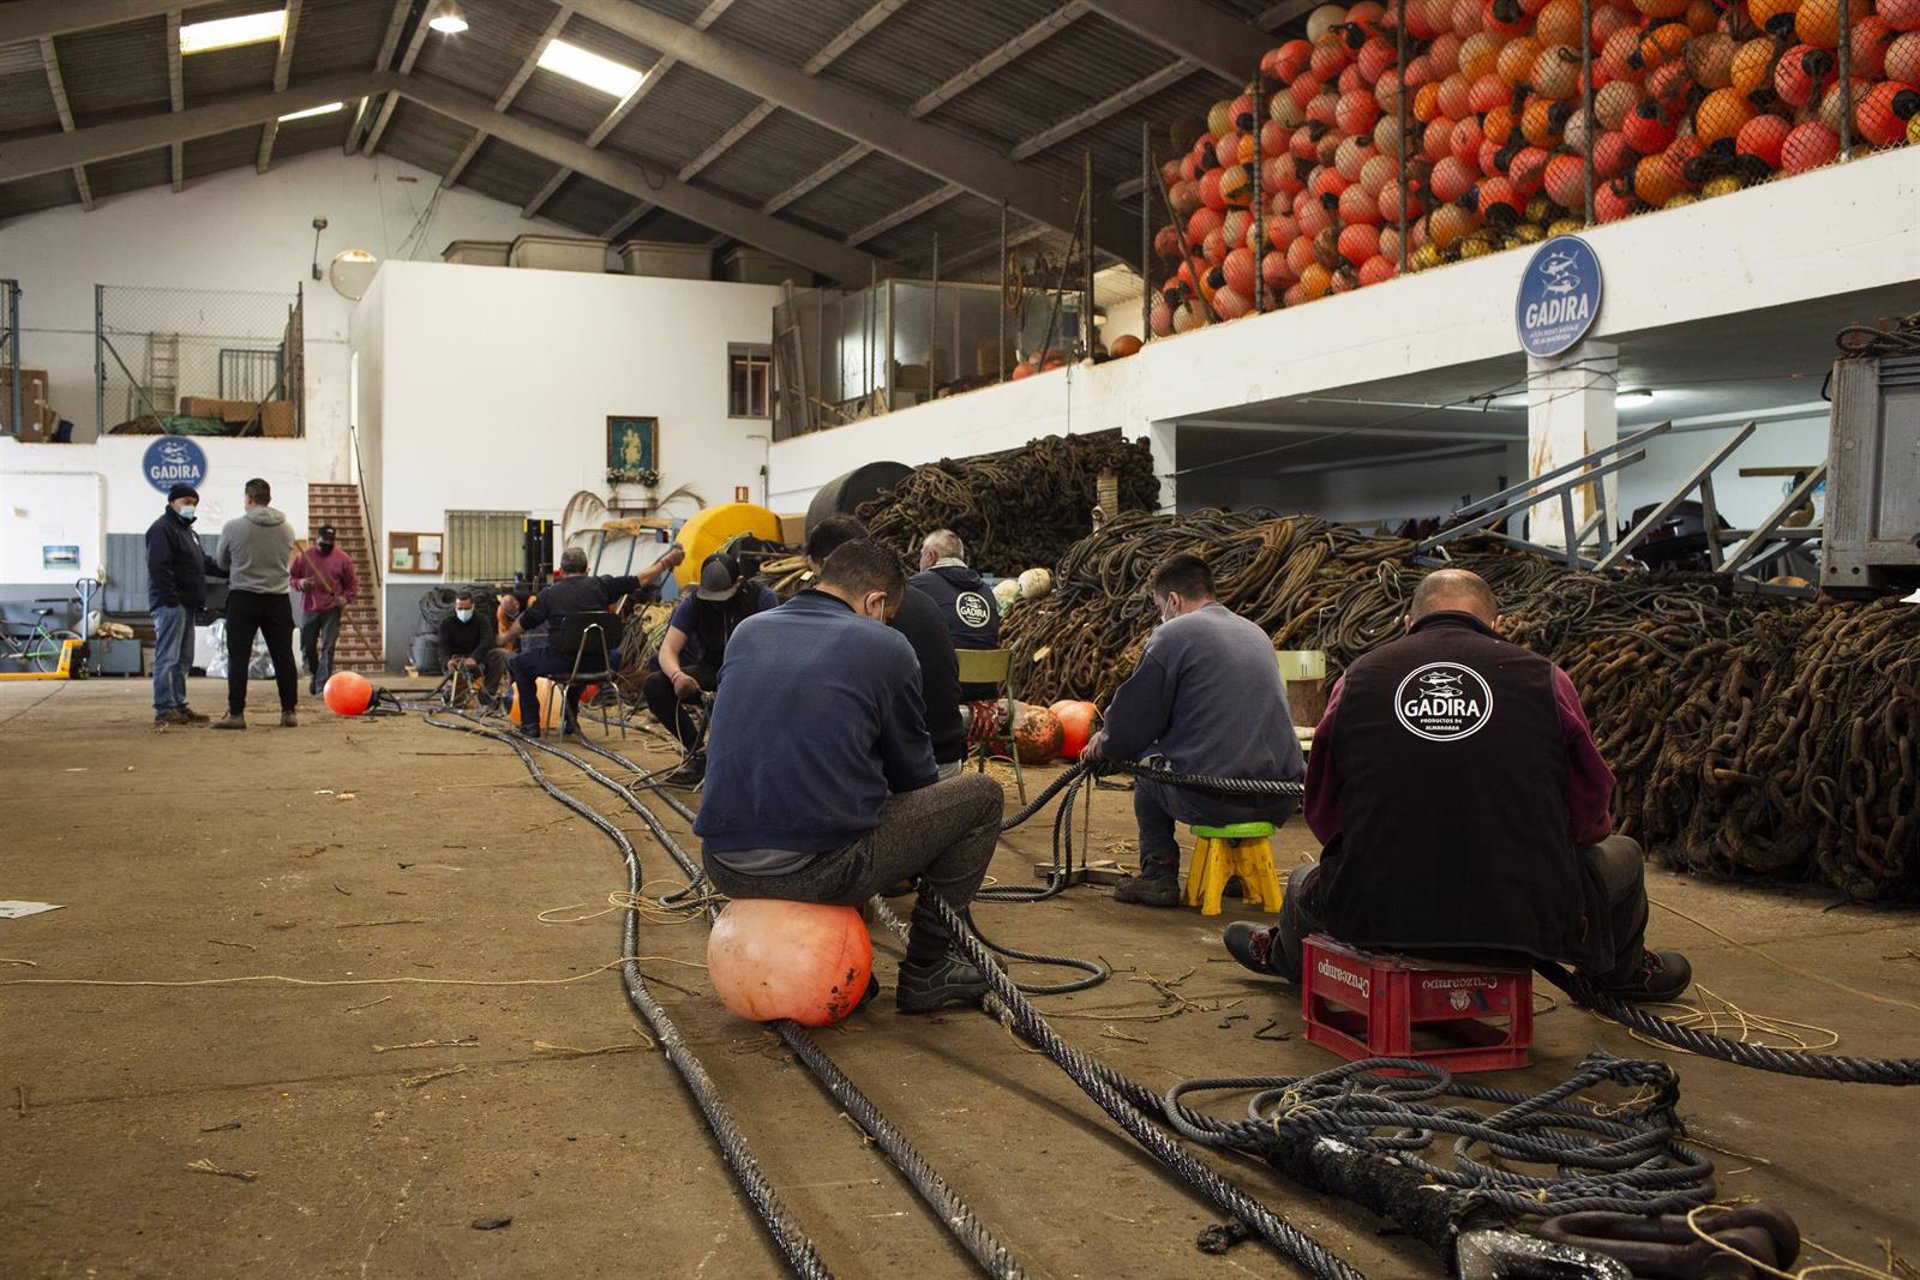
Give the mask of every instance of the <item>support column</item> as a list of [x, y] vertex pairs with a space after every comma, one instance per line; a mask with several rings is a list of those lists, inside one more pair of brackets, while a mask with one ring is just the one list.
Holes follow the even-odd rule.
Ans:
[[[1553, 359], [1528, 358], [1528, 476], [1539, 476], [1618, 441], [1617, 386], [1618, 348], [1612, 344], [1588, 341]], [[1528, 539], [1543, 546], [1565, 548], [1571, 534], [1584, 526], [1598, 508], [1592, 484], [1575, 489], [1573, 497], [1574, 532], [1564, 529], [1562, 506], [1557, 500], [1529, 508]], [[1617, 511], [1616, 478], [1603, 478], [1609, 511]], [[1597, 545], [1597, 534], [1587, 538], [1587, 545]]]
[[1176, 422], [1157, 422], [1149, 424], [1149, 440], [1154, 470], [1160, 484], [1158, 513], [1171, 514], [1177, 510], [1177, 452], [1176, 441], [1178, 426]]

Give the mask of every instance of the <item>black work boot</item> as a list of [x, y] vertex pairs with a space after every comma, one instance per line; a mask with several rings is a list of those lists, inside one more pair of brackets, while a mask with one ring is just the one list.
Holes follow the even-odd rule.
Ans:
[[1271, 976], [1286, 976], [1274, 963], [1280, 934], [1277, 927], [1261, 927], [1245, 921], [1238, 921], [1228, 925], [1223, 934], [1223, 942], [1230, 955], [1244, 967], [1256, 973]]
[[1605, 984], [1602, 989], [1608, 994], [1620, 1000], [1638, 1003], [1659, 1003], [1677, 1000], [1691, 985], [1691, 966], [1685, 956], [1678, 952], [1655, 952], [1648, 950], [1643, 952], [1640, 968], [1633, 976], [1622, 982]]
[[1181, 891], [1177, 876], [1133, 876], [1122, 878], [1115, 887], [1114, 901], [1157, 907], [1178, 907], [1181, 903]]
[[949, 955], [932, 960], [917, 960], [910, 957], [900, 966], [896, 995], [898, 1012], [910, 1014], [931, 1012], [951, 1004], [969, 1004], [977, 1001], [989, 991], [989, 985], [979, 970], [960, 958]]

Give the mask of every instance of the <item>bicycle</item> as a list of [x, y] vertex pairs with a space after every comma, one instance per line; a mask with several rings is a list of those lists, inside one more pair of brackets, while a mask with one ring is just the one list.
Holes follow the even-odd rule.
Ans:
[[65, 652], [66, 642], [83, 639], [77, 631], [64, 628], [49, 628], [47, 619], [60, 610], [52, 607], [38, 607], [33, 610], [37, 620], [23, 639], [5, 631], [0, 631], [0, 666], [16, 662], [26, 671], [37, 673], [51, 673], [57, 669]]

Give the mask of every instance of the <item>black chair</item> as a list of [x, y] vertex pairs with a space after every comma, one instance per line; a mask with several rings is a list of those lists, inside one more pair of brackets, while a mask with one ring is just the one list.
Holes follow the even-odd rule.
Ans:
[[619, 624], [615, 615], [601, 612], [583, 612], [567, 616], [562, 623], [556, 646], [561, 654], [572, 653], [572, 668], [566, 676], [555, 678], [556, 694], [563, 699], [562, 728], [571, 721], [577, 729], [578, 717], [567, 713], [577, 711], [574, 691], [596, 683], [611, 692], [619, 712], [621, 736], [625, 737], [629, 707], [611, 657], [611, 649], [618, 646], [607, 638], [609, 630]]

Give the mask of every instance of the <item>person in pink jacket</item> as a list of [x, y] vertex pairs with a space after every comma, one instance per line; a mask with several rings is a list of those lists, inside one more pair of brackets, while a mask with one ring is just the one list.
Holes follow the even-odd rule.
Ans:
[[311, 695], [320, 696], [333, 668], [333, 657], [345, 605], [358, 594], [359, 584], [355, 567], [349, 555], [336, 546], [336, 530], [324, 524], [316, 530], [312, 545], [295, 556], [291, 566], [292, 587], [302, 593], [301, 653], [309, 676]]

